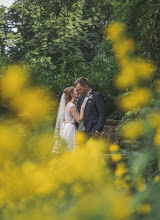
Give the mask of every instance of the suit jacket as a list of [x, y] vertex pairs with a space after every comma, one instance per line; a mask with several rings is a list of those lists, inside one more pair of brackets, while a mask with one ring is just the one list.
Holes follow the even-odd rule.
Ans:
[[[96, 131], [101, 132], [105, 123], [106, 119], [106, 110], [103, 96], [98, 92], [91, 91], [89, 95], [89, 98], [86, 104], [84, 112], [84, 121], [85, 133], [89, 135], [95, 134], [93, 133]], [[78, 100], [77, 104], [77, 108], [79, 112], [84, 99], [85, 98], [81, 96]]]

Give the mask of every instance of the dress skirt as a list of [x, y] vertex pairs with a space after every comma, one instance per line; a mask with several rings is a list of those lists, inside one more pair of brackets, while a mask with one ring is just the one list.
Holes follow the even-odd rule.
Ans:
[[75, 146], [75, 135], [77, 128], [76, 130], [76, 125], [70, 122], [63, 122], [60, 130], [60, 136], [65, 143], [66, 143], [68, 150], [69, 150], [73, 148], [75, 148], [76, 144]]

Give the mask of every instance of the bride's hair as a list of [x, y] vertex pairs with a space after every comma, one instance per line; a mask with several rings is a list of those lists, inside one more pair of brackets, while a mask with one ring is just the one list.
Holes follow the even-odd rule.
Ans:
[[72, 86], [70, 87], [66, 87], [63, 92], [64, 94], [65, 92], [65, 97], [66, 105], [72, 98], [71, 94], [74, 92], [74, 88], [76, 87]]

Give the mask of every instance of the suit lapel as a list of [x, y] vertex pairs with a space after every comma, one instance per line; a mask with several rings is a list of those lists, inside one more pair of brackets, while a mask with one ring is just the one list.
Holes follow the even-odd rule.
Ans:
[[[90, 100], [91, 99], [88, 99], [86, 104], [85, 109], [86, 110], [88, 104]], [[90, 96], [92, 94], [93, 96], [93, 89], [89, 94], [88, 96]]]

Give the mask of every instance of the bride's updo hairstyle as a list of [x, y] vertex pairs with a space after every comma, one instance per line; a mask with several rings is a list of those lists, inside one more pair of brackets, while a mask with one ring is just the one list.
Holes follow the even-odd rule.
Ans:
[[72, 96], [70, 95], [74, 92], [74, 88], [76, 87], [72, 86], [70, 87], [66, 87], [63, 92], [64, 94], [65, 92], [65, 97], [66, 105], [70, 100], [71, 102]]

